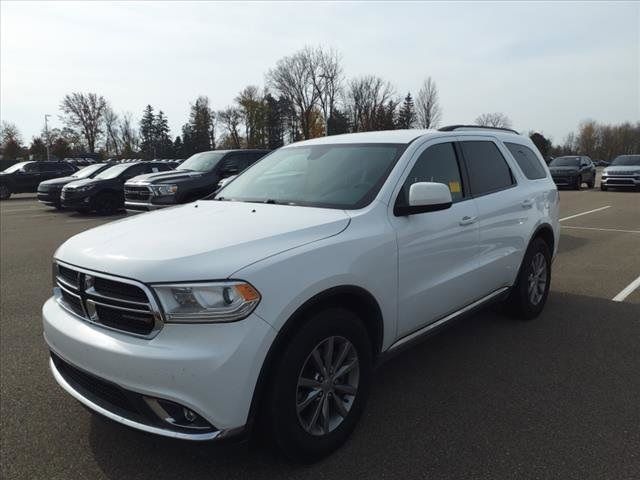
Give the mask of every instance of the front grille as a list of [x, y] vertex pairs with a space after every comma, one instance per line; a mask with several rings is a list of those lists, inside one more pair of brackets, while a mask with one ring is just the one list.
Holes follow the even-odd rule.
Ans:
[[111, 295], [120, 299], [146, 303], [148, 300], [146, 293], [141, 289], [135, 285], [127, 284], [100, 277], [95, 277], [94, 286], [95, 291], [104, 295]]
[[159, 310], [150, 292], [143, 285], [133, 281], [116, 279], [97, 273], [91, 273], [58, 263], [55, 267], [55, 279], [57, 286], [57, 298], [63, 307], [90, 322], [106, 327], [140, 336], [149, 337], [156, 333], [161, 325], [161, 318]]
[[630, 171], [609, 171], [605, 173], [605, 175], [610, 176], [615, 176], [619, 175], [624, 176], [631, 176], [637, 173], [638, 172]]
[[151, 192], [148, 187], [144, 186], [129, 186], [125, 185], [125, 199], [133, 201], [146, 201], [151, 197]]
[[609, 178], [607, 183], [609, 184], [628, 185], [634, 185], [634, 181], [632, 179], [614, 178]]
[[138, 409], [129, 399], [122, 388], [83, 371], [71, 365], [52, 352], [51, 357], [58, 371], [64, 378], [69, 383], [77, 390], [82, 390], [82, 393], [98, 403], [106, 403], [110, 406], [118, 408], [134, 414], [139, 414]]

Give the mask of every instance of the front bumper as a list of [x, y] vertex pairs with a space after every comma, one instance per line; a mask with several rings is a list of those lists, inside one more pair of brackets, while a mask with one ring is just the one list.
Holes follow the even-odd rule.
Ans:
[[89, 408], [115, 421], [140, 430], [170, 437], [192, 440], [209, 440], [222, 438], [241, 431], [247, 422], [254, 390], [259, 373], [269, 348], [275, 337], [275, 330], [255, 314], [239, 322], [208, 324], [165, 324], [157, 336], [150, 340], [108, 330], [89, 323], [65, 310], [51, 297], [43, 307], [44, 338], [52, 352], [70, 365], [102, 381], [139, 396], [170, 401], [192, 410], [214, 427], [205, 433], [177, 428], [168, 423], [140, 421], [137, 417], [105, 403], [98, 402], [66, 379], [52, 360], [51, 369], [58, 383], [69, 393]]
[[626, 176], [603, 176], [601, 179], [601, 184], [605, 186], [614, 187], [631, 187], [640, 188], [640, 179], [634, 175], [630, 175]]
[[47, 191], [37, 190], [37, 197], [38, 201], [46, 205], [55, 205], [60, 204], [61, 200], [60, 199], [61, 190], [51, 190]]
[[60, 201], [62, 207], [71, 209], [84, 208], [89, 207], [91, 203], [91, 196], [92, 192], [82, 193], [75, 193], [71, 194], [63, 192], [65, 194], [61, 194]]
[[576, 175], [572, 176], [568, 175], [564, 175], [562, 176], [552, 176], [552, 178], [554, 182], [557, 186], [574, 186], [580, 177]]
[[125, 200], [125, 208], [129, 210], [144, 211], [150, 211], [164, 208], [176, 205], [175, 203], [169, 204], [155, 204], [150, 202], [146, 202], [134, 201]]

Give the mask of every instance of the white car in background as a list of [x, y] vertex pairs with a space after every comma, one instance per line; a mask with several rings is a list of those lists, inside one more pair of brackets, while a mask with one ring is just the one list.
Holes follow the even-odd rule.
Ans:
[[259, 417], [280, 449], [292, 459], [310, 463], [338, 448], [352, 432], [365, 407], [375, 362], [459, 317], [494, 301], [505, 301], [517, 319], [532, 319], [542, 312], [549, 290], [552, 261], [558, 246], [558, 192], [545, 163], [530, 139], [507, 130], [451, 126], [440, 131], [404, 130], [340, 135], [300, 142], [279, 149], [247, 169], [212, 198], [119, 221], [80, 233], [64, 243], [54, 255], [54, 295], [43, 307], [45, 339], [51, 351], [51, 369], [57, 382], [71, 395], [97, 413], [139, 430], [185, 440], [214, 440], [247, 433]]
[[615, 158], [610, 165], [603, 170], [601, 178], [601, 190], [605, 191], [609, 188], [634, 188], [640, 192], [640, 154], [635, 155], [621, 155]]

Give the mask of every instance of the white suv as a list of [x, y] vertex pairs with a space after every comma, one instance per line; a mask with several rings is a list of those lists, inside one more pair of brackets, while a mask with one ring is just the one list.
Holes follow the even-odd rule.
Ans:
[[43, 306], [44, 334], [51, 351], [51, 370], [59, 385], [88, 408], [118, 422], [148, 432], [188, 440], [214, 440], [246, 433], [259, 417], [281, 450], [293, 459], [308, 462], [326, 455], [346, 440], [360, 418], [369, 392], [373, 367], [380, 359], [456, 318], [490, 302], [505, 300], [517, 318], [530, 319], [541, 313], [549, 290], [551, 267], [559, 239], [557, 189], [538, 151], [528, 138], [508, 131], [466, 127], [449, 127], [439, 131], [406, 130], [363, 133], [320, 138], [286, 146], [263, 158], [208, 199], [107, 224], [72, 237], [55, 252], [53, 297]]

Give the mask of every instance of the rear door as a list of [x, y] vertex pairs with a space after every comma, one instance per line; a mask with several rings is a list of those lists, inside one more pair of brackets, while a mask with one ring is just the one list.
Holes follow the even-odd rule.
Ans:
[[[494, 137], [466, 137], [459, 142], [469, 176], [470, 189], [478, 210], [479, 242], [479, 270], [486, 293], [511, 285], [515, 278], [526, 247], [528, 226], [532, 216], [534, 201], [523, 186], [518, 186], [518, 179], [514, 172], [517, 165], [510, 165], [508, 150]], [[522, 176], [518, 175], [523, 183]]]

